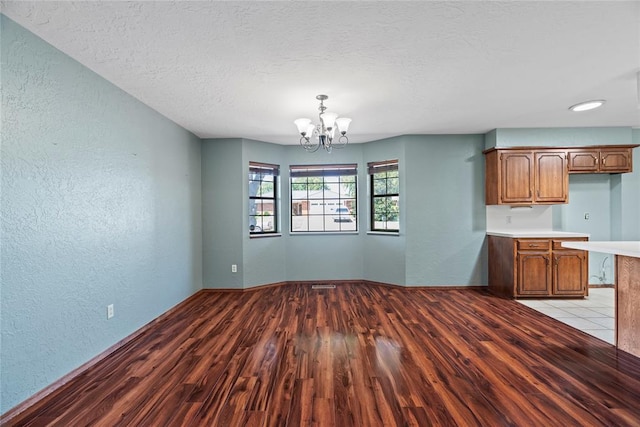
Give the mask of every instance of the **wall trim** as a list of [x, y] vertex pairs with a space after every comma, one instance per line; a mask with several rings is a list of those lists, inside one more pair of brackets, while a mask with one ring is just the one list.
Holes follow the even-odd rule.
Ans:
[[208, 292], [236, 292], [243, 293], [262, 289], [290, 285], [301, 285], [330, 284], [338, 286], [348, 284], [363, 284], [398, 288], [408, 290], [477, 290], [488, 289], [488, 285], [464, 285], [448, 286], [444, 285], [432, 286], [416, 286], [395, 284], [359, 279], [351, 280], [321, 280], [285, 281], [266, 284], [243, 288], [206, 288], [201, 291]]
[[322, 280], [300, 281], [283, 281], [240, 289], [236, 288], [205, 288], [196, 292], [146, 324], [128, 336], [117, 342], [85, 363], [76, 368], [9, 410], [4, 414], [0, 414], [0, 425], [8, 424], [17, 417], [24, 414], [39, 401], [52, 394], [62, 389], [73, 380], [83, 374], [113, 353], [139, 338], [152, 327], [190, 303], [202, 294], [223, 292], [228, 293], [242, 293], [289, 285], [299, 285], [332, 284], [337, 286], [349, 284], [362, 284], [398, 288], [406, 290], [474, 290], [487, 289], [487, 286], [410, 286], [363, 280]]

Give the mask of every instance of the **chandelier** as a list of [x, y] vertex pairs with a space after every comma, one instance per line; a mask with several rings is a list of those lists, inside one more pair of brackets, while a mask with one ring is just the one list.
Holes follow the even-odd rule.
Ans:
[[[299, 141], [301, 146], [308, 152], [315, 152], [321, 147], [330, 153], [333, 148], [342, 148], [348, 144], [348, 138], [346, 135], [351, 119], [349, 118], [338, 118], [337, 113], [326, 112], [327, 107], [324, 106], [324, 101], [328, 99], [328, 95], [317, 95], [316, 99], [320, 101], [319, 109], [319, 123], [315, 126], [309, 118], [301, 118], [294, 121], [301, 136]], [[337, 139], [334, 139], [336, 128], [338, 128], [339, 135]]]

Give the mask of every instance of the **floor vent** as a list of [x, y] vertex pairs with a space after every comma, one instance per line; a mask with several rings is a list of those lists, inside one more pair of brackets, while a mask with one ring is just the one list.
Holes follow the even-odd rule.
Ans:
[[316, 285], [312, 285], [312, 289], [335, 289], [336, 286], [333, 284], [314, 284]]

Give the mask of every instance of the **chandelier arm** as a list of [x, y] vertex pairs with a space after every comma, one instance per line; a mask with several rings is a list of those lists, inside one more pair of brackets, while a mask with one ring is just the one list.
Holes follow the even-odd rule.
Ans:
[[349, 141], [347, 136], [345, 135], [341, 135], [333, 145], [334, 148], [342, 149], [343, 148], [347, 145]]
[[302, 136], [299, 141], [300, 145], [308, 152], [314, 152], [318, 150], [320, 146], [319, 142], [317, 143], [313, 143], [311, 142], [309, 137]]

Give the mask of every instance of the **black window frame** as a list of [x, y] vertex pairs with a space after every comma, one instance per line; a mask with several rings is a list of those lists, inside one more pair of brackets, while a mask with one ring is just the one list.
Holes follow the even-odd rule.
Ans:
[[[369, 202], [370, 206], [369, 212], [370, 226], [370, 231], [386, 233], [399, 233], [400, 229], [400, 214], [399, 210], [400, 188], [400, 182], [398, 168], [398, 159], [375, 162], [370, 162], [367, 164], [368, 168], [370, 191], [370, 198]], [[384, 221], [376, 221], [376, 199], [387, 199], [396, 197], [396, 205], [398, 210], [395, 214], [397, 215], [397, 228], [377, 228], [375, 223], [380, 222], [389, 223], [389, 216], [387, 211]], [[385, 181], [385, 192], [376, 195], [376, 181]], [[396, 188], [398, 192], [389, 191], [389, 180], [396, 179], [397, 183]], [[395, 176], [388, 176], [389, 172], [395, 172]], [[384, 177], [376, 176], [385, 173]]]
[[[256, 162], [249, 162], [249, 172], [248, 176], [249, 190], [249, 232], [251, 236], [276, 234], [280, 231], [278, 202], [279, 178], [279, 165]], [[273, 214], [268, 217], [273, 217], [273, 221], [271, 229], [265, 231], [264, 222], [264, 215], [257, 215], [255, 208], [256, 204], [251, 202], [271, 203], [273, 207]], [[252, 195], [251, 185], [253, 181], [261, 183], [270, 181], [273, 183], [273, 190], [271, 196], [267, 196], [260, 194]], [[265, 180], [264, 177], [272, 177], [271, 180]]]
[[[289, 213], [290, 221], [290, 232], [294, 234], [317, 233], [357, 233], [359, 228], [358, 201], [358, 175], [357, 164], [320, 164], [318, 165], [290, 165], [289, 169], [290, 179], [290, 209]], [[341, 188], [343, 184], [353, 184], [353, 194], [343, 198], [340, 192], [337, 197], [325, 197], [326, 187], [337, 183]], [[309, 182], [300, 182], [299, 178], [321, 178], [322, 188], [322, 197], [309, 198]], [[300, 217], [306, 217], [307, 227], [303, 230], [294, 230], [294, 218], [300, 219]], [[310, 229], [312, 217], [322, 217], [322, 229]], [[306, 198], [296, 196], [294, 186], [307, 186]], [[329, 205], [337, 207], [346, 207], [350, 211], [346, 214], [327, 211]], [[312, 212], [312, 202], [317, 200], [322, 207], [322, 213]], [[327, 223], [337, 225], [337, 229], [327, 229]]]

